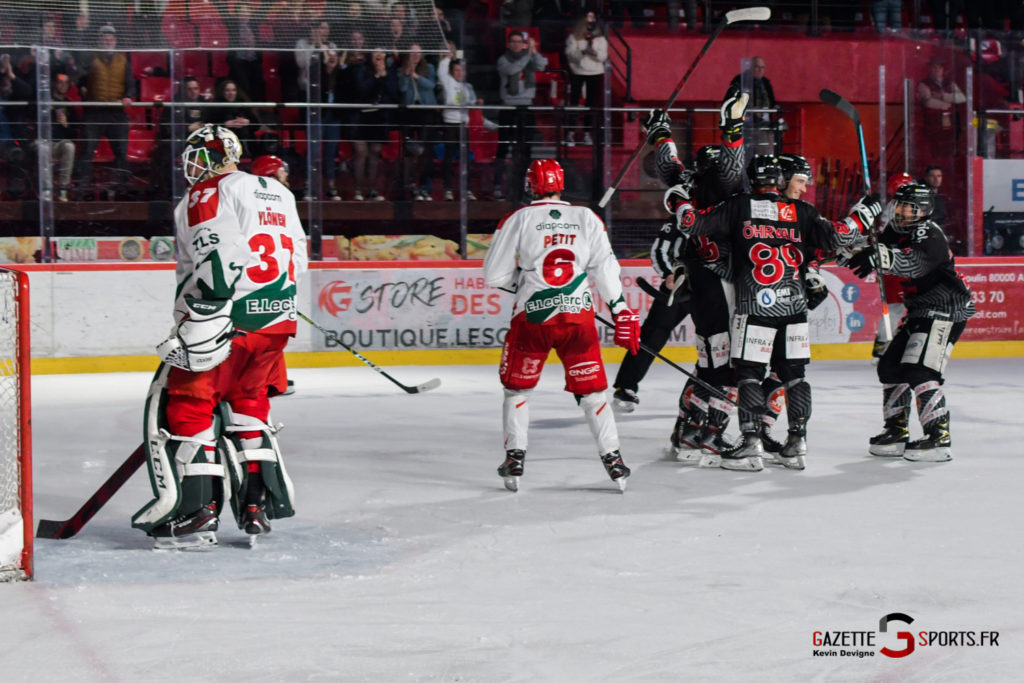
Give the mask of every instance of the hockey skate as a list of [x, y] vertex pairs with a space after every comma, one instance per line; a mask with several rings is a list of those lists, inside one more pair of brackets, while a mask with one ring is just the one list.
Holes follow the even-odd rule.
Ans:
[[511, 491], [515, 492], [519, 490], [519, 478], [523, 475], [525, 452], [521, 450], [516, 449], [507, 451], [505, 460], [497, 470], [499, 475], [503, 478], [505, 488]]
[[765, 454], [759, 434], [755, 432], [744, 432], [740, 443], [731, 449], [720, 454], [720, 468], [737, 471], [761, 471], [763, 467], [763, 458]]
[[639, 399], [636, 391], [622, 388], [616, 388], [612, 400], [613, 407], [616, 411], [626, 413], [632, 413], [638, 405]]
[[608, 474], [613, 481], [617, 483], [621, 492], [626, 490], [627, 479], [631, 473], [630, 468], [625, 465], [618, 450], [616, 450], [601, 456], [601, 460]]
[[699, 437], [704, 424], [703, 415], [698, 414], [690, 417], [678, 417], [670, 441], [673, 452], [677, 460], [686, 462], [699, 460], [701, 444]]
[[902, 457], [909, 440], [909, 432], [906, 418], [891, 418], [885, 423], [883, 432], [869, 439], [869, 453], [876, 456], [885, 457]]
[[148, 534], [154, 538], [154, 550], [197, 550], [214, 547], [218, 543], [216, 533], [219, 523], [217, 515], [216, 504], [212, 502], [198, 510], [178, 517], [151, 530]]
[[773, 455], [781, 452], [784, 446], [784, 444], [772, 437], [767, 426], [763, 430], [761, 435], [762, 445], [765, 452]]
[[271, 527], [264, 510], [260, 505], [253, 504], [249, 504], [244, 511], [242, 521], [242, 528], [245, 533], [249, 535], [250, 546], [255, 546], [260, 535], [270, 533]]
[[700, 457], [699, 466], [703, 468], [712, 467], [719, 467], [721, 463], [721, 454], [735, 448], [735, 444], [726, 440], [722, 433], [722, 429], [709, 426], [705, 426], [701, 431], [697, 439], [700, 444]]
[[923, 438], [913, 441], [907, 444], [903, 454], [905, 460], [917, 462], [944, 462], [952, 459], [951, 444], [951, 438], [949, 432], [949, 422], [948, 416], [928, 426]]
[[787, 441], [780, 451], [774, 456], [776, 461], [788, 469], [801, 470], [805, 469], [805, 457], [807, 453], [806, 428], [804, 424], [797, 424], [789, 430]]

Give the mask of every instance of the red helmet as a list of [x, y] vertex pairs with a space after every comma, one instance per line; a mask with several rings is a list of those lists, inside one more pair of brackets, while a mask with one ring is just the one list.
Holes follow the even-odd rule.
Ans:
[[891, 199], [895, 194], [897, 190], [907, 184], [915, 182], [914, 178], [909, 173], [904, 172], [891, 176], [887, 183], [887, 194]]
[[253, 162], [251, 172], [253, 175], [277, 178], [277, 173], [283, 169], [286, 175], [289, 171], [287, 163], [277, 156], [271, 155], [265, 155], [258, 158]]
[[555, 159], [539, 159], [532, 162], [527, 171], [526, 180], [531, 193], [536, 197], [541, 197], [563, 191], [565, 182], [563, 169]]

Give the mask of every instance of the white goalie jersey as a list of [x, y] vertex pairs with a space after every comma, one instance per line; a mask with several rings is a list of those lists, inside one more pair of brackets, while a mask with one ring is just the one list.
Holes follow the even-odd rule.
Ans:
[[485, 280], [488, 285], [516, 290], [513, 316], [525, 311], [527, 321], [535, 324], [593, 322], [594, 304], [587, 277], [592, 277], [601, 297], [607, 302], [614, 302], [622, 296], [619, 264], [614, 255], [603, 222], [591, 209], [556, 200], [538, 200], [507, 215], [498, 226], [483, 265]]
[[307, 242], [297, 211], [294, 197], [289, 189], [275, 179], [237, 171], [213, 177], [195, 184], [177, 206], [175, 212], [177, 256], [177, 292], [174, 315], [177, 323], [188, 313], [183, 298], [233, 299], [232, 320], [240, 330], [294, 334], [296, 327], [295, 300], [297, 280], [308, 267]]

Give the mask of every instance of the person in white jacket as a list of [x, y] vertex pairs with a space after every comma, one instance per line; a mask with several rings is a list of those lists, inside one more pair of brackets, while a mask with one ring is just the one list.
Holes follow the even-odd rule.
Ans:
[[517, 492], [524, 465], [529, 423], [529, 397], [538, 382], [549, 352], [554, 348], [564, 367], [565, 390], [573, 394], [581, 407], [608, 475], [623, 491], [630, 470], [622, 461], [614, 417], [606, 395], [608, 384], [595, 323], [595, 302], [588, 280], [592, 279], [600, 296], [607, 302], [615, 319], [614, 342], [635, 354], [639, 349], [639, 316], [625, 304], [619, 268], [603, 222], [589, 207], [571, 205], [559, 198], [564, 188], [564, 171], [555, 159], [537, 159], [530, 166], [525, 176], [534, 201], [502, 218], [482, 265], [486, 284], [515, 292], [513, 315], [503, 347], [499, 373], [504, 392], [503, 428], [506, 457], [498, 471], [508, 489]]
[[[465, 63], [460, 59], [453, 59], [456, 53], [455, 44], [448, 42], [449, 52], [438, 64], [438, 76], [443, 92], [443, 104], [448, 106], [442, 110], [442, 134], [444, 141], [444, 155], [442, 161], [441, 170], [445, 201], [454, 201], [454, 195], [451, 179], [451, 169], [452, 161], [457, 158], [459, 151], [459, 137], [460, 129], [468, 125], [469, 117], [468, 107], [482, 104], [483, 100], [477, 97], [473, 86], [465, 80], [466, 72]], [[467, 189], [466, 199], [475, 200], [473, 193]], [[447, 108], [453, 106], [460, 108]]]
[[[594, 11], [589, 11], [576, 24], [567, 38], [565, 50], [570, 71], [569, 97], [568, 102], [569, 106], [578, 106], [581, 98], [585, 96], [585, 106], [589, 109], [583, 116], [584, 128], [583, 143], [587, 145], [594, 144], [590, 132], [593, 128], [594, 120], [593, 111], [601, 106], [604, 84], [605, 67], [608, 56], [608, 42]], [[568, 119], [567, 142], [571, 145], [575, 143], [575, 128], [578, 122], [578, 114], [570, 113]]]

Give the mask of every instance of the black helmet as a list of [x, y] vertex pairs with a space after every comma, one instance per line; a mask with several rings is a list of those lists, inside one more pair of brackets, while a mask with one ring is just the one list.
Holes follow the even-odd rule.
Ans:
[[813, 185], [813, 171], [811, 166], [807, 159], [801, 155], [789, 153], [782, 153], [777, 158], [781, 169], [783, 180], [780, 188], [785, 189], [793, 175], [802, 175], [806, 176], [808, 185]]
[[753, 188], [757, 188], [770, 187], [776, 190], [782, 181], [782, 172], [778, 158], [773, 155], [755, 155], [748, 164], [747, 169], [747, 175]]
[[[934, 194], [929, 186], [915, 182], [901, 186], [895, 193], [892, 200], [892, 212], [891, 225], [899, 232], [908, 232], [914, 227], [923, 223], [929, 218], [933, 211], [935, 203]], [[909, 215], [906, 214], [908, 206], [910, 210]]]
[[719, 163], [721, 152], [718, 146], [714, 145], [708, 145], [700, 148], [696, 156], [695, 167], [697, 174], [703, 174], [711, 170]]

